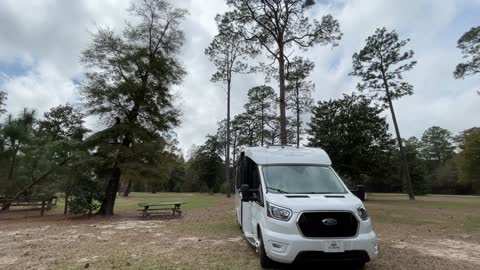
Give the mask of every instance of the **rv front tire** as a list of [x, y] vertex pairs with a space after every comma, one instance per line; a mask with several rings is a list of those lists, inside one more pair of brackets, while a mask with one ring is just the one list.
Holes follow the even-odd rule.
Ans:
[[260, 262], [261, 267], [265, 269], [273, 268], [276, 265], [275, 261], [272, 260], [268, 257], [266, 253], [262, 235], [260, 230], [259, 232], [259, 236], [260, 244], [259, 248]]

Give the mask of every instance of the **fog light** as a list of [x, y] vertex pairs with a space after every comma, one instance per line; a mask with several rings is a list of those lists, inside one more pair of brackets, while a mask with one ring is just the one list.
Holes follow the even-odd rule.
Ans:
[[274, 241], [269, 241], [270, 242], [271, 250], [280, 253], [286, 252], [285, 251], [288, 245], [280, 242]]

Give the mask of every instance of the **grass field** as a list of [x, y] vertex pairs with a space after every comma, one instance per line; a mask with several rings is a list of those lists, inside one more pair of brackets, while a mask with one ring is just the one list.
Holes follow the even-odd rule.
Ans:
[[[227, 198], [223, 195], [163, 193], [151, 194], [133, 192], [129, 198], [118, 198], [116, 209], [117, 216], [111, 218], [89, 217], [64, 217], [60, 205], [43, 217], [39, 217], [37, 212], [24, 212], [0, 214], [0, 269], [207, 269], [259, 269], [258, 257], [242, 236], [234, 217], [234, 198]], [[366, 265], [366, 269], [480, 269], [480, 198], [463, 196], [422, 196], [410, 202], [404, 194], [369, 194], [369, 200], [366, 204], [372, 218], [375, 230], [378, 234], [381, 256], [376, 260]], [[164, 202], [181, 201], [186, 203], [183, 217], [174, 219], [164, 216], [145, 221], [138, 217], [137, 202]]]

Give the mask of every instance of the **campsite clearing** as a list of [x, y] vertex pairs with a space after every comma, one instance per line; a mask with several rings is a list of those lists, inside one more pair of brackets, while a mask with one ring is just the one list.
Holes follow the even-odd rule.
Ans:
[[[259, 269], [259, 261], [255, 252], [243, 238], [235, 220], [233, 199], [220, 195], [181, 193], [160, 193], [156, 194], [133, 193], [127, 198], [119, 197], [115, 216], [111, 218], [91, 217], [68, 217], [62, 215], [62, 204], [40, 217], [37, 212], [1, 213], [0, 218], [0, 269], [209, 269]], [[366, 265], [366, 269], [480, 269], [480, 198], [465, 196], [418, 196], [416, 201], [408, 201], [406, 195], [392, 194], [369, 194], [369, 200], [366, 204], [374, 223], [374, 228], [378, 235], [380, 247], [380, 258]], [[135, 210], [140, 202], [160, 202], [181, 201], [186, 203], [181, 217], [169, 214], [144, 221]]]

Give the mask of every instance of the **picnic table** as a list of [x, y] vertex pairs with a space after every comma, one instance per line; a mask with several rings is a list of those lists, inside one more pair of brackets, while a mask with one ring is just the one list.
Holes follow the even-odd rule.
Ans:
[[154, 203], [142, 202], [137, 204], [143, 208], [136, 211], [140, 211], [144, 219], [149, 219], [153, 213], [157, 211], [168, 210], [172, 211], [172, 214], [174, 217], [177, 212], [180, 217], [182, 212], [180, 208], [182, 204], [185, 204], [182, 202], [164, 202]]
[[45, 211], [49, 211], [52, 207], [56, 206], [58, 197], [56, 196], [48, 196], [50, 197], [26, 198], [20, 198], [14, 199], [6, 197], [0, 197], [0, 213], [2, 210], [9, 211], [23, 211], [40, 210], [40, 215], [43, 216]]

